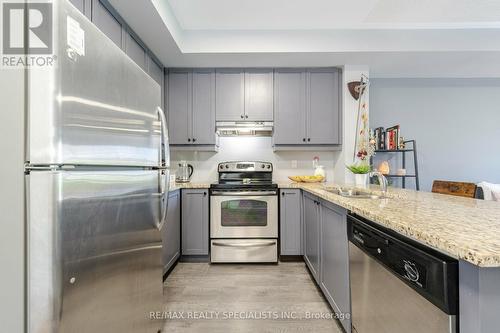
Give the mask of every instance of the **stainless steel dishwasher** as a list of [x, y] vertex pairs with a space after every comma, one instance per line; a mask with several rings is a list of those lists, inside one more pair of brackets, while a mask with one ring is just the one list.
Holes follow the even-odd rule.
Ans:
[[351, 296], [351, 313], [353, 332], [364, 333], [454, 333], [458, 332], [458, 262], [454, 259], [375, 224], [358, 216], [350, 214], [348, 219]]

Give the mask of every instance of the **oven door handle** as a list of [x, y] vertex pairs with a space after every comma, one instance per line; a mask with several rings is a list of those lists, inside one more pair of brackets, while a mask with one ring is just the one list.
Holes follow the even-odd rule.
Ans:
[[221, 191], [213, 190], [210, 195], [225, 196], [266, 196], [277, 195], [277, 191], [239, 191], [241, 192]]
[[212, 244], [216, 246], [227, 247], [239, 247], [243, 248], [250, 247], [254, 247], [271, 246], [276, 245], [276, 241], [272, 241], [274, 242], [260, 243], [249, 243], [245, 244], [233, 243], [227, 243], [213, 242]]

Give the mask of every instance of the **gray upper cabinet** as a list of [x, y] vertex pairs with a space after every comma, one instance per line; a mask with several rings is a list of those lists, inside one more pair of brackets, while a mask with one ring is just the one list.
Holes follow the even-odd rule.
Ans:
[[216, 121], [240, 121], [244, 120], [253, 121], [273, 121], [273, 69], [218, 69], [216, 75]]
[[273, 69], [250, 69], [245, 71], [244, 77], [245, 77], [244, 83], [245, 87], [245, 120], [256, 121], [273, 121]]
[[[350, 313], [350, 297], [348, 244], [347, 231], [346, 210], [331, 203], [322, 201], [321, 206], [321, 247], [320, 256], [321, 260], [320, 279], [320, 287], [331, 306], [338, 315]], [[341, 323], [347, 332], [351, 332], [351, 326], [350, 319], [345, 318]]]
[[241, 69], [218, 69], [216, 73], [216, 121], [240, 121], [245, 119], [245, 111], [244, 106], [245, 102], [244, 85], [244, 71]]
[[138, 65], [145, 71], [147, 72], [147, 65], [146, 52], [145, 50], [130, 33], [126, 33], [125, 38], [124, 49], [127, 55]]
[[93, 0], [92, 5], [92, 22], [107, 36], [114, 42], [117, 46], [122, 47], [122, 25], [112, 14], [101, 2], [100, 0]]
[[193, 73], [192, 84], [192, 143], [198, 145], [216, 145], [215, 122], [215, 115], [216, 111], [215, 106], [215, 74], [213, 70], [194, 69]]
[[292, 69], [276, 69], [275, 76], [274, 111], [274, 136], [273, 141], [276, 150], [286, 146], [337, 146], [341, 144], [341, 134], [342, 122], [341, 117], [340, 70], [336, 68], [319, 68], [306, 70]]
[[209, 204], [208, 189], [182, 189], [182, 255], [208, 255], [209, 233], [208, 234], [209, 222]]
[[304, 70], [298, 69], [278, 69], [275, 71], [274, 86], [274, 133], [273, 138], [274, 144], [279, 144], [292, 145], [306, 143], [306, 131], [306, 74]]
[[320, 264], [320, 250], [319, 246], [320, 240], [320, 212], [319, 201], [313, 196], [305, 192], [303, 196], [304, 236], [304, 259], [317, 283], [319, 284]]
[[163, 87], [164, 81], [164, 76], [163, 67], [155, 62], [151, 57], [151, 56], [147, 55], [148, 71], [149, 75], [159, 84]]
[[177, 191], [170, 192], [168, 196], [168, 207], [166, 220], [161, 231], [162, 235], [162, 247], [163, 273], [165, 274], [172, 266], [180, 256], [181, 231], [181, 199], [180, 190], [175, 190]]
[[282, 189], [280, 192], [280, 255], [302, 255], [302, 236], [301, 201], [301, 189]]
[[171, 145], [210, 145], [215, 146], [216, 142], [215, 125], [215, 71], [207, 69], [197, 69], [193, 70], [170, 70], [168, 77], [168, 118], [170, 141]]
[[175, 70], [177, 71], [170, 71], [168, 77], [168, 94], [167, 98], [168, 108], [168, 118], [169, 142], [172, 145], [176, 145], [191, 144], [191, 122], [192, 98], [191, 100], [192, 92], [192, 75], [191, 71]]
[[70, 0], [71, 3], [81, 12], [90, 19], [92, 14], [91, 11], [92, 6], [91, 4], [92, 0]]
[[328, 68], [326, 69], [309, 69], [307, 73], [307, 116], [308, 136], [307, 141], [311, 144], [341, 144], [340, 132], [341, 126], [340, 110], [341, 106], [340, 91], [340, 79], [339, 70], [335, 68]]

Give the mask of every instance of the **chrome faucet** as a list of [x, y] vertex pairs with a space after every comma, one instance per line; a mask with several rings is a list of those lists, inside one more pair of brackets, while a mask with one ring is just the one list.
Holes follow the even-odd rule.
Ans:
[[382, 196], [385, 197], [387, 193], [387, 187], [388, 183], [387, 179], [381, 172], [377, 171], [373, 171], [369, 173], [369, 175], [370, 177], [377, 176], [379, 184], [381, 188]]

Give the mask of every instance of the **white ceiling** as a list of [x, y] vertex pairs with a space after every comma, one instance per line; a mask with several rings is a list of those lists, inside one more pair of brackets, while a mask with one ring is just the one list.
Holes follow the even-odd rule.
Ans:
[[479, 27], [500, 22], [500, 1], [496, 0], [160, 0], [168, 2], [182, 30], [289, 30], [348, 29], [391, 27], [453, 27], [466, 25]]
[[371, 75], [377, 77], [500, 77], [500, 0], [271, 0], [108, 0], [167, 67], [254, 67], [258, 66], [283, 67], [361, 65], [369, 66]]

